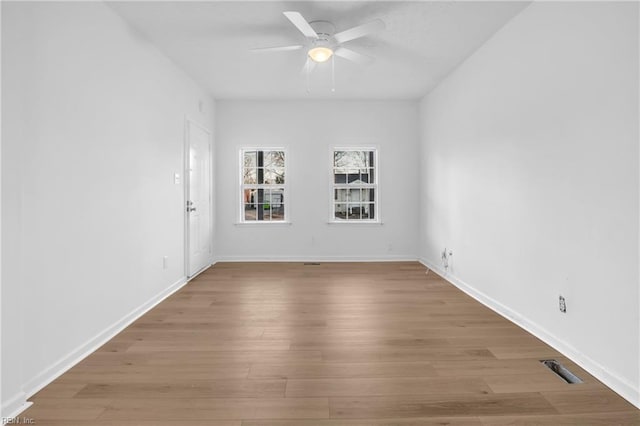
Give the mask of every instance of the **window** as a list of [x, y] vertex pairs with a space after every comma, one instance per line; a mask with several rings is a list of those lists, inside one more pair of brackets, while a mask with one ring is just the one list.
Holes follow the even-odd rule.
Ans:
[[283, 222], [287, 220], [287, 188], [285, 178], [285, 151], [281, 149], [241, 149], [241, 156], [241, 222]]
[[375, 149], [335, 149], [333, 153], [333, 180], [332, 221], [342, 222], [367, 221], [378, 221], [377, 200], [377, 153]]

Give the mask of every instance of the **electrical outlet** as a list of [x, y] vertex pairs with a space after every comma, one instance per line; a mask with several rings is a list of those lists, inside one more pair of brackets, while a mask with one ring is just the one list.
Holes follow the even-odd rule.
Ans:
[[566, 313], [566, 302], [565, 298], [561, 295], [559, 297], [559, 308], [560, 312], [565, 313]]

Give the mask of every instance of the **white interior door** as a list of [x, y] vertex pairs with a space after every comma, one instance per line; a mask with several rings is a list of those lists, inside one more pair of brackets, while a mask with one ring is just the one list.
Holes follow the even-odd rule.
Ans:
[[212, 185], [211, 172], [211, 136], [209, 131], [194, 122], [187, 120], [186, 128], [187, 170], [186, 176], [187, 198], [186, 206], [187, 224], [187, 276], [191, 277], [211, 263], [212, 224], [211, 207], [211, 189]]

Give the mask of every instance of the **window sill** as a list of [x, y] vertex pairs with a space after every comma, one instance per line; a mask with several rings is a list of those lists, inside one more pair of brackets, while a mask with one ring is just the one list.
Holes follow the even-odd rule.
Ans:
[[247, 226], [288, 226], [292, 225], [292, 222], [288, 221], [252, 221], [250, 222], [236, 222], [235, 221], [234, 226], [242, 226], [240, 227]]
[[327, 224], [332, 225], [342, 225], [346, 224], [363, 225], [382, 226], [384, 223], [381, 221], [370, 221], [346, 220], [344, 221], [328, 221]]

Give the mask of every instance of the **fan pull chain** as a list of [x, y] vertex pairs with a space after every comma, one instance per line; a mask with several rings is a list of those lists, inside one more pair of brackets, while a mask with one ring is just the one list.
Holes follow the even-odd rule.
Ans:
[[306, 71], [306, 90], [309, 95], [310, 93], [310, 63], [308, 58], [307, 61], [305, 65]]
[[334, 92], [335, 92], [335, 55], [332, 55], [331, 59], [332, 67], [332, 86], [331, 91]]

